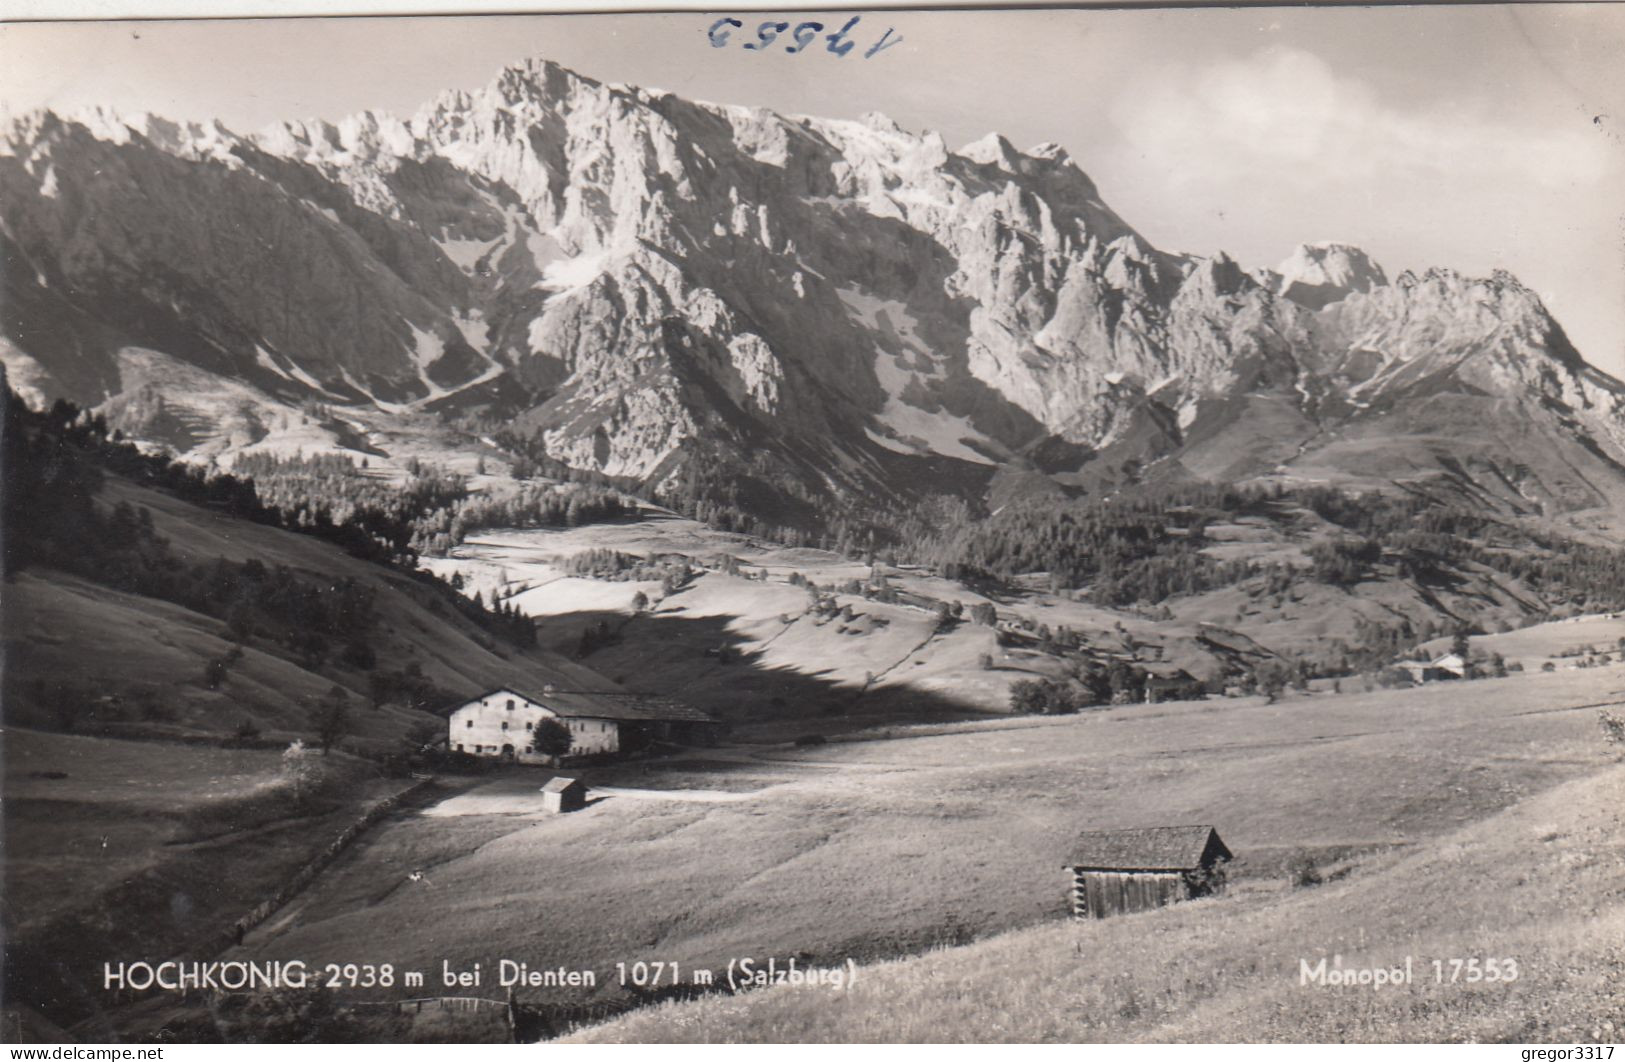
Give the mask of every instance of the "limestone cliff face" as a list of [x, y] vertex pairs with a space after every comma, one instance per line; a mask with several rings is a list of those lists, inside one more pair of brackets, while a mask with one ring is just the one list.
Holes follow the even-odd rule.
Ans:
[[286, 396], [445, 409], [501, 377], [530, 397], [509, 411], [542, 432], [550, 452], [574, 465], [656, 480], [680, 466], [686, 443], [703, 438], [743, 455], [779, 451], [833, 488], [907, 480], [911, 461], [998, 467], [1054, 436], [1088, 454], [1123, 443], [1152, 415], [1173, 450], [1249, 414], [1249, 396], [1278, 396], [1311, 431], [1391, 412], [1439, 391], [1515, 399], [1613, 455], [1621, 447], [1621, 385], [1586, 365], [1533, 294], [1506, 275], [1476, 280], [1441, 271], [1392, 280], [1357, 247], [1306, 244], [1276, 269], [1249, 272], [1221, 252], [1205, 259], [1158, 250], [1105, 204], [1092, 180], [1055, 144], [1020, 150], [995, 133], [959, 149], [873, 114], [855, 122], [792, 117], [593, 81], [542, 60], [512, 66], [479, 91], [445, 93], [408, 118], [366, 113], [338, 122], [288, 122], [246, 137], [223, 128], [101, 113], [25, 117], [0, 142], [0, 254], [4, 255], [6, 363], [38, 390], [95, 402], [121, 392], [118, 350], [147, 347]]

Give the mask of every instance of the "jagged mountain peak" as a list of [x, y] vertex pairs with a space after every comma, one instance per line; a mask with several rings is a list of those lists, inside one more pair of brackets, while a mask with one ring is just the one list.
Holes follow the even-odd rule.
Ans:
[[413, 154], [417, 137], [412, 128], [393, 116], [364, 110], [335, 122], [318, 119], [296, 120], [272, 124], [252, 136], [252, 143], [271, 154], [315, 162], [319, 160], [342, 161], [353, 158], [371, 162], [409, 157]]
[[1025, 154], [1029, 157], [1062, 165], [1073, 164], [1073, 160], [1067, 150], [1058, 143], [1051, 141], [1045, 141], [1027, 150]]
[[1277, 292], [1311, 309], [1319, 309], [1354, 292], [1366, 292], [1389, 283], [1384, 270], [1364, 251], [1354, 245], [1333, 241], [1300, 244], [1275, 270]]
[[879, 132], [893, 134], [908, 135], [907, 131], [891, 117], [880, 111], [876, 110], [867, 112], [860, 117], [860, 121], [869, 128]]
[[1006, 137], [997, 132], [993, 131], [959, 149], [956, 154], [971, 161], [985, 165], [992, 165], [1008, 171], [1015, 171], [1018, 167], [1022, 156]]
[[585, 85], [596, 86], [601, 83], [542, 55], [533, 55], [509, 64], [493, 79], [496, 84], [521, 79], [540, 86], [581, 83]]
[[128, 143], [132, 134], [144, 134], [149, 115], [141, 111], [125, 113], [113, 104], [99, 104], [72, 110], [63, 116], [67, 122], [81, 126], [97, 139], [117, 144]]
[[114, 147], [122, 147], [138, 141], [172, 155], [196, 161], [212, 161], [234, 169], [242, 165], [234, 152], [243, 140], [219, 121], [175, 121], [144, 111], [124, 111], [111, 105], [92, 105], [61, 112], [43, 108], [29, 111], [10, 121], [0, 139], [0, 156], [30, 155], [30, 164], [51, 153], [52, 145], [77, 135]]
[[63, 124], [61, 117], [52, 110], [43, 107], [30, 109], [16, 113], [6, 113], [0, 125], [0, 156], [12, 157], [41, 147], [52, 132]]
[[1226, 296], [1235, 294], [1257, 286], [1256, 281], [1226, 252], [1220, 251], [1211, 256], [1195, 260], [1190, 264], [1186, 279], [1186, 286], [1211, 295]]
[[[599, 82], [535, 57], [507, 67], [479, 89], [442, 92], [409, 118], [367, 111], [339, 120], [282, 121], [243, 141], [222, 127], [100, 112], [75, 136], [50, 114], [13, 120], [0, 161], [0, 234], [33, 269], [10, 272], [7, 357], [32, 381], [72, 380], [72, 397], [99, 402], [138, 378], [125, 351], [133, 344], [288, 395], [426, 409], [500, 400], [559, 460], [609, 474], [663, 480], [700, 444], [743, 455], [774, 453], [813, 491], [913, 489], [920, 459], [986, 469], [1053, 435], [1088, 452], [1142, 444], [1162, 455], [1222, 432], [1258, 395], [1294, 412], [1267, 432], [1439, 394], [1533, 398], [1597, 416], [1597, 438], [1625, 440], [1611, 414], [1618, 392], [1587, 369], [1535, 295], [1504, 272], [1476, 280], [1443, 269], [1389, 279], [1365, 251], [1337, 241], [1301, 245], [1277, 270], [1246, 270], [1225, 252], [1199, 257], [1162, 252], [1110, 208], [1089, 176], [1053, 141], [1022, 151], [996, 132], [951, 153], [938, 132], [914, 132], [875, 112], [856, 120], [794, 116]], [[1180, 458], [1205, 475], [1212, 455]]]

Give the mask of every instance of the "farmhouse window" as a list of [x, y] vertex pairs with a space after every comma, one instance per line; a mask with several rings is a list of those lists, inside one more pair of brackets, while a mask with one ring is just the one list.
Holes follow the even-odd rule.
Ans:
[[531, 731], [533, 728], [533, 722], [526, 722], [525, 727], [526, 731]]
[[515, 710], [515, 699], [508, 699], [506, 707], [509, 712]]
[[474, 722], [472, 718], [471, 718], [466, 721], [467, 728], [473, 728]]
[[501, 724], [501, 729], [505, 731], [509, 729], [509, 724], [505, 719]]

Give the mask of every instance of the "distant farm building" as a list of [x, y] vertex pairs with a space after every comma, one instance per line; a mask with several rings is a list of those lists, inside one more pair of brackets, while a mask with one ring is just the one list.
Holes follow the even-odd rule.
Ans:
[[1203, 688], [1202, 682], [1181, 668], [1164, 665], [1152, 665], [1144, 668], [1147, 673], [1144, 689], [1145, 703], [1157, 703], [1167, 700], [1180, 700], [1193, 699], [1201, 695]]
[[1070, 897], [1072, 916], [1077, 919], [1101, 918], [1151, 909], [1221, 891], [1224, 883], [1223, 865], [1234, 857], [1210, 825], [1149, 828], [1085, 833], [1078, 839], [1066, 867], [1072, 878]]
[[1264, 647], [1243, 633], [1208, 623], [1198, 623], [1196, 639], [1210, 652], [1231, 664], [1248, 669], [1265, 660], [1280, 659], [1277, 653]]
[[586, 806], [587, 786], [577, 778], [560, 776], [552, 779], [541, 788], [544, 811], [557, 814], [578, 810]]
[[715, 739], [719, 726], [706, 712], [673, 702], [617, 692], [560, 691], [545, 685], [539, 693], [525, 694], [510, 688], [492, 689], [452, 709], [448, 721], [448, 751], [523, 763], [553, 763], [555, 758], [532, 749], [536, 726], [543, 720], [554, 720], [569, 729], [572, 744], [564, 759], [613, 756], [663, 739], [705, 744]]
[[1467, 661], [1460, 655], [1455, 653], [1449, 653], [1436, 658], [1432, 663], [1432, 667], [1442, 675], [1452, 678], [1462, 678], [1466, 676], [1468, 665]]

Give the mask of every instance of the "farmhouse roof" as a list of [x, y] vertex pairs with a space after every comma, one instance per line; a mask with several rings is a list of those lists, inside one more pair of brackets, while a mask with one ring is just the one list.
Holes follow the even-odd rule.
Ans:
[[1219, 838], [1214, 828], [1206, 825], [1188, 825], [1081, 833], [1075, 844], [1067, 865], [1071, 867], [1111, 870], [1156, 870], [1173, 871], [1194, 869], [1213, 859], [1231, 859], [1232, 854]]
[[656, 722], [680, 721], [713, 722], [713, 717], [702, 710], [665, 698], [622, 691], [555, 690], [527, 693], [508, 686], [488, 690], [458, 703], [452, 712], [492, 695], [504, 694], [520, 697], [543, 706], [563, 717]]
[[566, 776], [559, 776], [550, 780], [541, 787], [541, 791], [545, 793], [562, 793], [576, 787], [585, 788], [584, 784], [577, 778]]
[[1240, 632], [1206, 623], [1199, 623], [1196, 638], [1219, 648], [1240, 654], [1254, 654], [1264, 656], [1276, 655], [1248, 636]]

